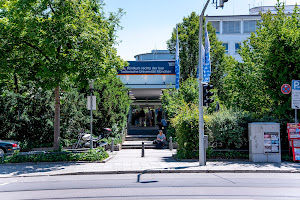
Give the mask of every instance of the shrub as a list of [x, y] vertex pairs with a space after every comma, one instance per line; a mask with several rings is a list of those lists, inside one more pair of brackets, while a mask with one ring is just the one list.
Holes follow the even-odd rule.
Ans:
[[95, 93], [97, 100], [97, 111], [93, 111], [94, 117], [94, 129], [95, 129], [94, 133], [97, 134], [102, 132], [103, 128], [112, 128], [112, 132], [113, 136], [115, 136], [120, 133], [125, 126], [127, 121], [127, 117], [131, 101], [128, 95], [128, 90], [118, 77], [108, 77], [99, 81], [95, 82]]
[[5, 157], [2, 163], [11, 163], [32, 162], [48, 162], [69, 161], [100, 161], [108, 157], [108, 153], [105, 151], [103, 147], [98, 148], [86, 151], [88, 152], [80, 153], [60, 152], [52, 152], [40, 154], [34, 154], [20, 155], [18, 151], [17, 151], [10, 157]]
[[250, 115], [244, 112], [224, 109], [219, 112], [216, 112], [208, 116], [206, 126], [206, 133], [209, 135], [210, 143], [213, 148], [226, 149], [239, 149], [248, 147], [248, 128], [247, 130], [249, 119], [250, 119]]
[[198, 155], [199, 137], [199, 114], [197, 106], [193, 104], [187, 104], [182, 107], [182, 108], [177, 116], [171, 120], [172, 126], [175, 127], [176, 133], [176, 138], [178, 143], [177, 156], [179, 158], [197, 158], [199, 154]]

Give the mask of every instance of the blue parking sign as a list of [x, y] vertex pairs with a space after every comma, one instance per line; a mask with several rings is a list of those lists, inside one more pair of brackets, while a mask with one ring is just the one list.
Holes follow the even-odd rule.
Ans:
[[300, 109], [300, 80], [292, 80], [292, 109]]
[[300, 90], [300, 80], [292, 80], [292, 89], [295, 90]]

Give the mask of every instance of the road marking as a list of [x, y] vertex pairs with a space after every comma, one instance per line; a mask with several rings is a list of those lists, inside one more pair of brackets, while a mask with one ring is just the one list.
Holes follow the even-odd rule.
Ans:
[[9, 182], [0, 184], [0, 186], [2, 186], [7, 185], [18, 181], [16, 180]]

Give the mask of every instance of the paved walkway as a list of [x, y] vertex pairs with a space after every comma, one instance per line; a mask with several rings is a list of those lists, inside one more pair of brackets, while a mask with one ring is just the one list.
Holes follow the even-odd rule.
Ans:
[[107, 174], [130, 173], [217, 173], [221, 172], [236, 173], [300, 173], [300, 163], [284, 162], [279, 164], [277, 163], [255, 163], [243, 161], [208, 161], [205, 166], [199, 166], [199, 161], [177, 161], [172, 158], [172, 154], [175, 154], [175, 149], [173, 152], [167, 149], [160, 150], [156, 149], [145, 149], [145, 157], [141, 157], [141, 150], [137, 149], [130, 149], [128, 150], [122, 150], [118, 152], [114, 152], [114, 155], [105, 163], [68, 162], [48, 163], [31, 163], [9, 164], [4, 164], [0, 165], [0, 178], [18, 176], [43, 176], [60, 175], [83, 174]]

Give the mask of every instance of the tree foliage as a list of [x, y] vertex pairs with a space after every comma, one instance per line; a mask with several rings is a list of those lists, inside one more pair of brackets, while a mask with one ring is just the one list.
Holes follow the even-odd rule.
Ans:
[[[198, 63], [199, 47], [199, 16], [193, 11], [190, 16], [183, 18], [183, 22], [177, 24], [178, 29], [179, 47], [180, 66], [180, 70], [181, 82], [189, 78], [196, 78], [197, 72]], [[223, 46], [222, 47], [222, 42], [219, 42], [214, 29], [210, 23], [207, 24], [207, 29], [209, 33], [209, 37], [211, 48], [211, 60], [212, 72], [211, 79], [210, 83], [214, 85], [218, 92], [218, 94], [223, 94], [223, 80], [225, 69], [228, 64], [226, 59], [225, 50]], [[167, 41], [168, 49], [173, 53], [175, 53], [176, 41], [176, 28], [174, 28], [171, 38]], [[204, 33], [203, 35], [203, 45], [204, 43]]]
[[23, 78], [28, 78], [37, 80], [40, 85], [49, 88], [53, 88], [60, 84], [69, 76], [74, 76], [79, 79], [93, 78], [105, 75], [118, 67], [124, 66], [124, 62], [116, 55], [115, 42], [115, 32], [118, 26], [118, 15], [112, 15], [108, 18], [105, 17], [102, 8], [102, 1], [96, 0], [32, 0], [28, 1], [16, 0], [9, 1], [1, 0], [0, 7], [0, 27], [1, 75], [8, 75], [16, 73]]
[[119, 25], [119, 19], [123, 12], [112, 14], [107, 18], [104, 14], [102, 6], [104, 1], [98, 0], [30, 0], [26, 1], [22, 0], [10, 0], [12, 1], [0, 0], [0, 7], [0, 76], [4, 78], [10, 83], [13, 76], [16, 90], [18, 92], [18, 79], [23, 82], [30, 81], [34, 81], [39, 86], [50, 89], [55, 88], [55, 111], [54, 148], [58, 150], [58, 144], [60, 132], [60, 109], [59, 90], [64, 84], [66, 80], [73, 81], [81, 86], [87, 85], [87, 80], [92, 78], [94, 79], [116, 73], [116, 69], [122, 68], [126, 63], [117, 56], [115, 46], [116, 39], [115, 33]]
[[104, 78], [100, 81], [96, 82], [95, 87], [96, 91], [95, 93], [97, 100], [96, 99], [97, 105], [97, 111], [94, 111], [94, 116], [96, 121], [94, 124], [96, 133], [101, 133], [103, 128], [107, 127], [112, 128], [115, 134], [120, 133], [125, 126], [127, 120], [127, 116], [131, 102], [131, 101], [128, 95], [128, 88], [126, 88], [119, 78], [114, 76]]
[[279, 3], [276, 5], [277, 13], [273, 15], [270, 11], [262, 15], [262, 20], [258, 25], [256, 32], [251, 34], [248, 40], [244, 42], [244, 46], [240, 52], [244, 62], [238, 64], [229, 69], [225, 85], [228, 90], [232, 92], [229, 102], [231, 101], [237, 106], [244, 110], [255, 112], [260, 115], [269, 113], [280, 118], [288, 118], [292, 115], [291, 110], [291, 100], [290, 95], [285, 95], [281, 93], [281, 85], [286, 83], [290, 84], [293, 79], [299, 80], [300, 62], [300, 16], [299, 8], [295, 7], [294, 12], [289, 15], [284, 13], [285, 9], [283, 4]]
[[[52, 91], [43, 89], [38, 87], [33, 83], [27, 82], [29, 85], [20, 85], [20, 92], [16, 93], [7, 89], [7, 87], [2, 87], [0, 91], [1, 94], [0, 99], [0, 127], [1, 125], [0, 136], [1, 139], [11, 139], [19, 141], [22, 143], [22, 148], [26, 148], [37, 147], [41, 145], [49, 145], [53, 139], [53, 133], [54, 102], [52, 101], [54, 94]], [[86, 100], [83, 94], [80, 94], [76, 88], [69, 88], [69, 91], [61, 93], [61, 127], [62, 133], [61, 135], [62, 139], [72, 139], [77, 137], [78, 131], [82, 128], [88, 128], [89, 122], [89, 116], [86, 109]]]

